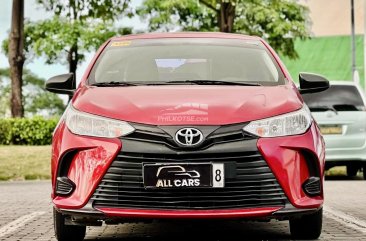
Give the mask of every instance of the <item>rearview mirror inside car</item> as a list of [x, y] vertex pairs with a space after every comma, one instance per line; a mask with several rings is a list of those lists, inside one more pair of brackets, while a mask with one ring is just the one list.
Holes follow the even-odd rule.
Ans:
[[59, 94], [66, 94], [70, 96], [74, 94], [76, 87], [76, 83], [75, 78], [73, 73], [67, 73], [69, 74], [65, 74], [54, 76], [47, 80], [45, 85], [45, 89], [51, 92]]
[[329, 88], [329, 81], [324, 77], [320, 75], [309, 73], [300, 73], [299, 76], [299, 80], [300, 84], [299, 91], [301, 94], [310, 93], [314, 93], [323, 91]]

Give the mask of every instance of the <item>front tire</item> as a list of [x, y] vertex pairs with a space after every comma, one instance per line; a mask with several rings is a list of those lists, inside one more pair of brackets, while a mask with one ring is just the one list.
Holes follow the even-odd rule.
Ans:
[[366, 164], [364, 164], [363, 167], [363, 175], [365, 181], [366, 179]]
[[318, 239], [321, 233], [322, 229], [323, 210], [322, 208], [320, 209], [314, 213], [307, 215], [305, 215], [297, 219], [292, 219], [289, 221], [290, 225], [290, 230], [292, 238], [296, 239], [305, 240]]
[[53, 209], [54, 228], [55, 236], [58, 241], [71, 241], [69, 240], [76, 241], [83, 241], [86, 233], [86, 226], [65, 225], [65, 216], [60, 213], [54, 208]]

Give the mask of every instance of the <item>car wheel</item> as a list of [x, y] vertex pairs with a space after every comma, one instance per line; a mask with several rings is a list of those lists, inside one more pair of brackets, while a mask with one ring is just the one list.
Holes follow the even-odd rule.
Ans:
[[364, 164], [363, 167], [363, 175], [365, 181], [366, 179], [366, 164]]
[[305, 215], [299, 218], [295, 219], [290, 219], [289, 224], [290, 222], [290, 230], [292, 238], [296, 239], [305, 240], [317, 239], [320, 236], [322, 228], [323, 210], [322, 208], [317, 211], [317, 212], [307, 215]]
[[83, 241], [86, 233], [86, 226], [65, 225], [65, 216], [60, 213], [54, 208], [53, 210], [54, 228], [55, 235], [58, 241], [71, 241], [69, 240], [77, 241]]
[[348, 177], [352, 177], [356, 176], [359, 169], [359, 167], [354, 165], [348, 165], [347, 168], [347, 175]]

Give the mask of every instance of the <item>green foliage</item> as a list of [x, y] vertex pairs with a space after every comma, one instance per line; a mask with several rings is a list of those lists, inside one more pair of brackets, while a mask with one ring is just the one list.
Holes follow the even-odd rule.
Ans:
[[114, 20], [124, 14], [128, 14], [130, 0], [74, 0], [70, 1], [56, 0], [37, 0], [38, 4], [47, 10], [52, 12], [56, 15], [51, 19], [26, 24], [26, 46], [28, 54], [32, 50], [39, 56], [43, 55], [47, 58], [47, 63], [51, 64], [56, 62], [69, 63], [69, 71], [76, 73], [77, 65], [85, 59], [85, 52], [96, 49], [109, 38], [121, 32], [126, 31], [126, 29], [115, 29], [113, 26]]
[[57, 124], [58, 120], [57, 118], [47, 119], [40, 117], [35, 117], [31, 118], [10, 118], [0, 119], [0, 144], [7, 145], [11, 144], [18, 145], [46, 145], [51, 143], [52, 133], [55, 128]]
[[55, 17], [54, 18], [30, 23], [27, 24], [26, 32], [25, 32], [28, 44], [26, 47], [26, 52], [33, 50], [37, 56], [45, 55], [47, 64], [51, 64], [57, 62], [66, 63], [67, 59], [67, 53], [73, 48], [77, 48], [77, 57], [78, 61], [84, 61], [84, 53], [97, 48], [105, 41], [109, 38], [117, 34], [117, 30], [114, 30], [111, 24], [94, 22], [90, 22], [90, 23], [78, 21], [71, 22], [66, 19], [67, 18]]
[[[46, 57], [46, 63], [51, 64], [58, 62], [64, 64], [68, 61], [66, 56], [72, 47], [76, 46], [78, 50], [78, 61], [84, 61], [84, 53], [91, 50], [95, 50], [103, 44], [108, 39], [112, 36], [129, 34], [132, 32], [132, 28], [117, 28], [113, 27], [111, 22], [103, 23], [94, 22], [89, 23], [77, 21], [72, 23], [64, 18], [55, 17], [52, 19], [43, 20], [36, 22], [25, 21], [25, 28], [24, 32], [25, 38], [24, 49], [27, 60], [42, 55]], [[9, 40], [5, 38], [2, 44], [2, 50], [7, 56]]]
[[25, 104], [25, 110], [26, 116], [29, 116], [29, 114], [34, 115], [39, 114], [37, 115], [50, 116], [61, 116], [65, 109], [65, 105], [61, 98], [59, 98], [56, 94], [48, 92], [42, 89], [42, 90], [38, 89], [38, 92], [42, 92], [37, 94], [36, 92], [28, 93], [25, 95], [25, 99], [31, 99], [31, 101], [26, 101]]
[[260, 36], [267, 40], [276, 51], [292, 59], [299, 57], [294, 47], [294, 43], [295, 39], [304, 39], [308, 37], [307, 21], [306, 23], [308, 9], [295, 1], [283, 0], [273, 0], [269, 1], [253, 0], [237, 6], [237, 13], [240, 17], [236, 19], [235, 25], [236, 31], [252, 35]]
[[5, 53], [5, 55], [8, 55], [9, 45], [9, 39], [7, 38], [8, 39], [4, 39], [1, 45], [1, 50], [2, 48], [3, 53]]
[[72, 0], [68, 1], [58, 0], [37, 0], [38, 3], [43, 6], [46, 10], [54, 12], [57, 16], [61, 16], [66, 17], [69, 19], [84, 21], [90, 19], [100, 19], [104, 21], [113, 20], [129, 10], [128, 8], [129, 6], [130, 0]]
[[0, 119], [0, 144], [10, 144], [12, 139], [12, 125], [11, 127], [12, 121], [11, 123], [10, 119]]
[[[316, 37], [308, 40], [302, 41], [299, 40], [295, 42], [295, 48], [299, 55], [298, 60], [293, 60], [286, 57], [281, 58], [291, 74], [294, 81], [298, 82], [298, 76], [300, 72], [311, 72], [323, 75], [330, 80], [352, 80], [351, 61], [351, 38], [348, 36], [329, 36], [325, 37]], [[364, 51], [356, 51], [356, 67], [359, 72], [361, 83], [364, 85], [365, 74], [363, 66], [364, 62]], [[362, 50], [364, 41], [363, 35], [356, 35], [356, 50]]]
[[[278, 52], [293, 59], [298, 57], [294, 47], [294, 40], [307, 38], [309, 34], [307, 27], [308, 9], [302, 5], [298, 4], [296, 0], [228, 0], [235, 6], [235, 10], [233, 32], [259, 36], [265, 39]], [[197, 31], [219, 31], [219, 24], [220, 0], [144, 0], [143, 6], [136, 11], [141, 16], [149, 20], [149, 27], [151, 31], [164, 31], [177, 30], [178, 25], [180, 30]]]
[[[23, 99], [25, 111], [26, 116], [40, 115], [49, 116], [59, 116], [64, 112], [65, 106], [61, 98], [59, 98], [56, 94], [45, 91], [44, 86], [43, 88], [45, 82], [44, 79], [40, 78], [30, 71], [24, 68], [23, 75]], [[6, 113], [9, 108], [10, 104], [9, 100], [10, 96], [10, 90], [9, 69], [0, 69], [0, 117], [6, 116]]]
[[149, 20], [149, 31], [169, 31], [176, 30], [179, 26], [181, 30], [188, 31], [218, 31], [217, 12], [206, 7], [197, 0], [144, 0], [143, 6], [137, 9], [137, 14], [144, 18]]
[[10, 111], [10, 95], [9, 97], [10, 91], [10, 85], [8, 81], [6, 79], [9, 75], [9, 70], [8, 68], [6, 69], [0, 69], [0, 117], [3, 116], [5, 116], [6, 112], [9, 108]]
[[[25, 19], [24, 22], [24, 54], [27, 61], [32, 60], [32, 59], [34, 56], [34, 54], [30, 48], [31, 43], [31, 39], [29, 38], [28, 33], [31, 31], [28, 26], [30, 22], [28, 19]], [[5, 39], [4, 39], [1, 45], [2, 50], [5, 55], [7, 56], [8, 55], [9, 47], [8, 49], [9, 43], [9, 39], [7, 38]]]
[[[24, 44], [25, 55], [27, 59], [33, 58], [35, 56], [42, 56], [46, 58], [46, 63], [52, 64], [57, 62], [63, 64], [69, 64], [69, 71], [76, 73], [76, 66], [83, 61], [85, 57], [85, 53], [95, 50], [104, 42], [112, 36], [131, 33], [131, 28], [115, 28], [113, 25], [115, 19], [123, 15], [131, 15], [131, 11], [129, 7], [130, 0], [75, 0], [71, 1], [55, 0], [37, 0], [37, 3], [48, 11], [54, 12], [54, 17], [50, 19], [35, 22], [25, 21], [24, 28], [25, 41]], [[8, 50], [8, 38], [2, 42], [2, 50], [7, 54]]]

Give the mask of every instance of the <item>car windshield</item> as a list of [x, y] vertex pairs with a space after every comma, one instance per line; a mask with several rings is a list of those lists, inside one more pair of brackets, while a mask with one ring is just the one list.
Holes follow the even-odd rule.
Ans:
[[331, 87], [325, 91], [319, 93], [307, 94], [303, 95], [304, 100], [309, 107], [311, 111], [317, 112], [330, 110], [337, 111], [356, 111], [365, 110], [364, 104], [361, 96], [358, 90], [355, 86], [349, 85], [331, 85]]
[[120, 82], [132, 84], [227, 84], [260, 85], [275, 85], [284, 84], [284, 77], [279, 67], [267, 49], [260, 41], [232, 39], [196, 38], [165, 38], [161, 39], [142, 39], [127, 41], [111, 41], [103, 52], [96, 63], [89, 77], [89, 84], [93, 85], [106, 86], [114, 85], [125, 86]]

